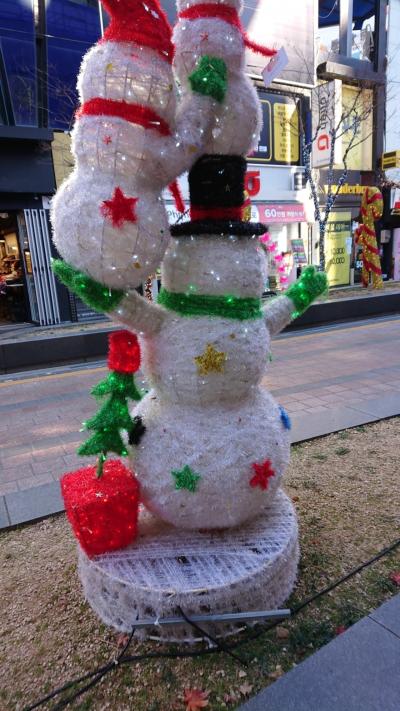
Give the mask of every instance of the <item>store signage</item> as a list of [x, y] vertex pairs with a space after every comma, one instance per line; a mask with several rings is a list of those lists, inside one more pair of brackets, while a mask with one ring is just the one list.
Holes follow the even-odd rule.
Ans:
[[387, 152], [382, 155], [382, 169], [400, 168], [400, 149], [395, 151]]
[[263, 92], [259, 93], [263, 115], [263, 124], [257, 149], [249, 156], [248, 160], [265, 163], [271, 165], [300, 165], [300, 125], [298, 111], [298, 107], [293, 98], [285, 95]]
[[296, 239], [291, 239], [291, 246], [295, 264], [299, 266], [309, 263], [308, 262], [305, 250], [303, 239], [300, 238]]
[[395, 228], [393, 234], [393, 279], [396, 281], [400, 280], [400, 228]]
[[343, 286], [350, 284], [350, 270], [351, 248], [352, 243], [351, 234], [351, 212], [331, 212], [326, 228], [325, 243], [325, 254], [326, 270], [329, 282], [329, 286]]
[[[315, 137], [313, 144], [312, 159], [314, 168], [329, 167], [332, 161], [332, 134], [339, 123], [342, 105], [342, 83], [338, 79], [320, 84], [312, 91], [312, 112], [313, 134]], [[340, 163], [342, 158], [341, 151], [341, 147], [342, 141], [341, 136], [337, 136], [335, 141], [333, 161], [334, 164]]]
[[264, 85], [268, 88], [274, 80], [278, 77], [288, 64], [289, 60], [286, 52], [283, 46], [271, 59], [265, 68], [263, 69], [262, 74]]
[[[362, 196], [367, 186], [358, 185], [360, 184], [354, 185], [345, 184], [341, 186], [335, 185], [331, 185], [331, 190], [333, 194], [350, 195], [358, 195]], [[324, 184], [323, 188], [326, 195], [329, 191], [329, 186]]]
[[346, 162], [348, 170], [366, 171], [372, 169], [373, 135], [373, 91], [347, 85], [342, 85], [342, 103], [340, 116], [342, 132], [342, 153], [347, 155]]
[[270, 223], [285, 223], [306, 222], [306, 217], [304, 207], [302, 204], [292, 203], [294, 204], [279, 204], [257, 205], [259, 212], [261, 222]]

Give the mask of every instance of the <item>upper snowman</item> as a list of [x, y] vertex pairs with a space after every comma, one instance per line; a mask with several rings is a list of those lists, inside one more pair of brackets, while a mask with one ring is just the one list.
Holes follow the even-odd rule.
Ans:
[[243, 28], [239, 17], [242, 7], [240, 0], [224, 0], [224, 2], [202, 2], [198, 0], [177, 0], [178, 20], [173, 33], [173, 41], [176, 48], [174, 68], [185, 95], [193, 85], [192, 75], [201, 56], [222, 57], [227, 67], [227, 86], [224, 100], [216, 107], [210, 132], [204, 147], [204, 153], [232, 154], [245, 156], [257, 145], [262, 123], [261, 107], [255, 88], [245, 72], [245, 46], [269, 58], [275, 54], [275, 50], [260, 46], [249, 39]]
[[[84, 57], [78, 81], [80, 103], [72, 136], [72, 148], [76, 161], [75, 170], [59, 190], [53, 202], [52, 217], [55, 244], [66, 262], [109, 288], [134, 288], [144, 281], [159, 265], [169, 241], [168, 219], [160, 192], [189, 167], [203, 151], [203, 137], [208, 130], [216, 102], [211, 91], [207, 97], [202, 90], [187, 93], [178, 106], [171, 63], [174, 52], [169, 24], [157, 0], [102, 0], [111, 20], [102, 38]], [[224, 65], [220, 62], [217, 69], [225, 71]], [[223, 99], [220, 88], [216, 100]]]

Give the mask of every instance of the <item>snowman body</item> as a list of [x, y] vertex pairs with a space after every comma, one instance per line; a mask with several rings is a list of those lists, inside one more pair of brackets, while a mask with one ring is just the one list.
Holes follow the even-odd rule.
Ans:
[[[269, 393], [260, 385], [269, 355], [269, 332], [262, 314], [248, 319], [201, 315], [184, 315], [167, 309], [160, 329], [151, 336], [142, 337], [143, 367], [153, 388], [131, 414], [141, 417], [146, 430], [138, 445], [132, 448], [132, 466], [140, 482], [143, 501], [148, 508], [166, 521], [183, 528], [224, 528], [238, 525], [258, 514], [276, 492], [289, 459], [289, 436], [282, 420], [280, 408]], [[198, 237], [173, 239], [167, 250], [163, 264], [163, 285], [171, 294], [192, 293], [223, 298], [260, 299], [264, 285], [265, 261], [256, 239], [205, 235]], [[269, 477], [256, 483], [254, 465], [264, 466]], [[206, 359], [211, 348], [211, 361]]]

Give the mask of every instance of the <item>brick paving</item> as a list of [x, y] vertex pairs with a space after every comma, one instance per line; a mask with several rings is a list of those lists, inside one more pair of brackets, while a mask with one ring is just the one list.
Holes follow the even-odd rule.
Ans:
[[[337, 413], [345, 422], [346, 409], [369, 412], [369, 404], [377, 409], [382, 400], [400, 396], [400, 318], [328, 330], [284, 335], [274, 341], [272, 351], [273, 359], [263, 383], [294, 418], [300, 420], [311, 414], [322, 420]], [[89, 393], [91, 387], [103, 376], [107, 369], [99, 367], [84, 368], [46, 375], [41, 374], [23, 379], [17, 374], [14, 380], [0, 380], [0, 496], [54, 482], [66, 471], [76, 468], [83, 460], [74, 453], [84, 434], [79, 432], [83, 420], [94, 413], [96, 405]]]

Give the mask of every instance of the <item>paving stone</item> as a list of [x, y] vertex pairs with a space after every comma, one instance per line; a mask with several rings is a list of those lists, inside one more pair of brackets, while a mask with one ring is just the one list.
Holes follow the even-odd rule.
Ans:
[[368, 414], [378, 419], [378, 418], [396, 416], [400, 414], [400, 392], [395, 391], [395, 392], [383, 394], [376, 398], [365, 400], [359, 405], [355, 402], [351, 407]]
[[59, 483], [53, 482], [22, 491], [12, 493], [5, 495], [5, 501], [8, 511], [11, 525], [14, 525], [35, 520], [44, 516], [59, 512], [64, 510]]
[[397, 595], [385, 603], [375, 611], [370, 614], [370, 618], [381, 624], [400, 638], [400, 594]]
[[324, 413], [322, 410], [307, 413], [307, 417], [304, 417], [304, 413], [298, 414], [293, 412], [292, 423], [291, 439], [292, 443], [298, 442], [313, 438], [317, 436], [321, 436], [352, 427], [358, 426], [372, 421], [376, 418], [368, 414], [343, 405], [341, 406], [327, 406]]
[[247, 703], [240, 707], [240, 711], [400, 711], [400, 639], [369, 618], [365, 618], [299, 665]]
[[10, 524], [10, 522], [6, 505], [4, 496], [0, 496], [0, 529], [8, 527]]
[[14, 482], [9, 482], [1, 483], [0, 481], [0, 496], [5, 496], [3, 495], [8, 494], [18, 490], [18, 486], [17, 481], [12, 481]]
[[55, 480], [51, 474], [42, 474], [35, 476], [29, 476], [18, 480], [18, 488], [20, 491], [33, 488], [43, 484], [47, 484]]

